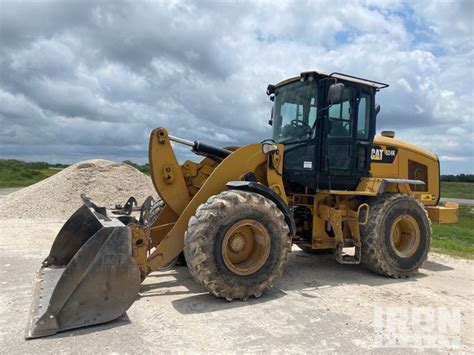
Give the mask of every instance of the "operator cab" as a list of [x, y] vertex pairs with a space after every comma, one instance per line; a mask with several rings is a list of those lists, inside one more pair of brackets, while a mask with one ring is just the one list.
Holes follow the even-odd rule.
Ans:
[[267, 94], [274, 103], [270, 123], [273, 127], [273, 141], [284, 144], [285, 150], [283, 174], [285, 180], [293, 184], [320, 190], [335, 189], [354, 189], [361, 177], [369, 176], [370, 160], [370, 150], [375, 133], [375, 117], [378, 111], [374, 104], [375, 92], [389, 85], [338, 73], [326, 74], [315, 72], [304, 72], [298, 77], [286, 80], [276, 85], [268, 85]]

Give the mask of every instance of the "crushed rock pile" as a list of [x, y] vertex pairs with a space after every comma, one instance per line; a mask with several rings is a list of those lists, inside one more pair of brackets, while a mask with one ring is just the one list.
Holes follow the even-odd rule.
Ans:
[[133, 167], [128, 165], [105, 160], [90, 160], [77, 163], [40, 182], [10, 194], [1, 200], [0, 207], [0, 218], [47, 218], [65, 220], [83, 204], [80, 195], [84, 193], [98, 203], [107, 207], [114, 207], [116, 203], [124, 204], [130, 196], [135, 196], [139, 205], [150, 195], [156, 198], [157, 194], [150, 178]]

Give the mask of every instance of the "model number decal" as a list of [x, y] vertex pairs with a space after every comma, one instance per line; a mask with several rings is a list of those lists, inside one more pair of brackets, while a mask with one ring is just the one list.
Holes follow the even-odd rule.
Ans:
[[391, 147], [374, 145], [371, 150], [371, 160], [378, 163], [393, 163], [398, 153], [398, 149], [394, 147]]

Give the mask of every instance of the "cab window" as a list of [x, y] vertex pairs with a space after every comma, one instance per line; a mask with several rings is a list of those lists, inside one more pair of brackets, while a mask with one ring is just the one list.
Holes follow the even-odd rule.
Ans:
[[277, 89], [275, 93], [275, 101], [273, 111], [273, 127], [274, 131], [273, 138], [277, 142], [305, 140], [314, 136], [314, 130], [317, 113], [317, 87], [315, 83], [307, 82], [296, 82], [284, 86]]
[[371, 99], [370, 95], [366, 93], [362, 93], [360, 97], [358, 105], [357, 130], [357, 139], [367, 140], [369, 138], [370, 118], [370, 109], [371, 105], [370, 99]]
[[341, 104], [332, 105], [329, 109], [329, 136], [334, 137], [352, 137], [352, 128], [353, 104], [354, 90], [351, 88], [346, 86], [344, 90], [344, 100]]

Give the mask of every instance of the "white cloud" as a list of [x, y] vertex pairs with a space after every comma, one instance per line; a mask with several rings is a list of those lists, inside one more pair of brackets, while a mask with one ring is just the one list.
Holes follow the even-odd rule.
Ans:
[[456, 47], [462, 46], [472, 49], [473, 31], [474, 2], [471, 0], [445, 0], [441, 1], [423, 0], [413, 1], [413, 6], [418, 16], [422, 17], [424, 21], [430, 24], [431, 28], [441, 42], [445, 50], [452, 52], [456, 52]]
[[[219, 145], [240, 144], [258, 141], [271, 135], [268, 119], [271, 105], [265, 94], [266, 86], [306, 70], [338, 71], [387, 82], [392, 85], [378, 94], [377, 101], [383, 105], [378, 124], [379, 129], [395, 129], [398, 136], [431, 149], [449, 162], [447, 172], [463, 172], [472, 156], [473, 94], [472, 2], [463, 1], [448, 3], [439, 1], [413, 2], [361, 0], [357, 1], [300, 1], [297, 6], [291, 2], [226, 3], [181, 1], [163, 2], [43, 3], [2, 4], [0, 62], [1, 67], [0, 100], [7, 102], [0, 110], [0, 148], [4, 156], [42, 156], [68, 161], [97, 156], [145, 161], [148, 133], [155, 126], [166, 126], [172, 134]], [[190, 158], [190, 152], [181, 147], [176, 149], [180, 158]]]

